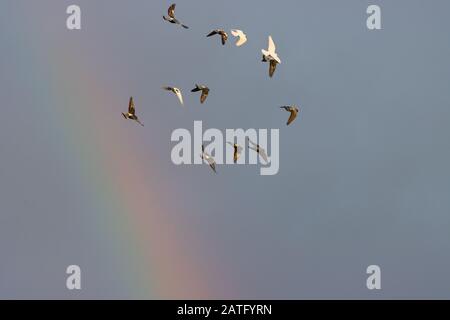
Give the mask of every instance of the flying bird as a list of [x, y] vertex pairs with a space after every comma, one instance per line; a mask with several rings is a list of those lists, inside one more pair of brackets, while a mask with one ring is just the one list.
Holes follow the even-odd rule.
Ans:
[[270, 60], [269, 65], [269, 77], [271, 77], [272, 78], [274, 73], [276, 69], [277, 63], [275, 60]]
[[196, 87], [190, 91], [193, 92], [197, 92], [201, 91], [201, 94], [200, 101], [202, 105], [205, 101], [208, 95], [210, 90], [207, 86], [201, 85], [196, 84]]
[[223, 30], [221, 29], [217, 29], [212, 31], [207, 35], [207, 37], [211, 37], [211, 36], [219, 34], [221, 37], [222, 46], [223, 45], [225, 45], [228, 38], [228, 34]]
[[239, 38], [236, 43], [236, 46], [240, 47], [242, 45], [247, 42], [247, 38], [245, 33], [242, 30], [234, 29], [232, 31], [231, 29], [231, 34], [235, 37], [239, 37]]
[[296, 118], [299, 111], [299, 108], [295, 106], [283, 106], [279, 108], [281, 108], [284, 109], [289, 112], [290, 112], [290, 116], [287, 122], [287, 126], [288, 125], [293, 122]]
[[214, 172], [217, 173], [216, 170], [216, 163], [212, 156], [211, 156], [206, 152], [205, 151], [204, 145], [202, 145], [202, 154], [200, 155], [202, 160], [206, 160], [209, 165]]
[[281, 63], [281, 61], [276, 52], [276, 47], [271, 36], [269, 36], [268, 46], [268, 50], [264, 50], [264, 49], [261, 50], [263, 55], [262, 60], [262, 62], [269, 62], [269, 76], [272, 78], [275, 71], [277, 64]]
[[281, 63], [281, 61], [276, 52], [276, 47], [274, 42], [271, 36], [269, 36], [268, 39], [268, 49], [266, 50], [262, 49], [263, 59], [267, 61], [270, 60], [274, 60], [278, 62], [276, 63]]
[[173, 4], [169, 7], [168, 12], [168, 16], [163, 16], [163, 18], [164, 20], [174, 24], [178, 24], [182, 26], [183, 28], [188, 29], [189, 27], [183, 24], [178, 20], [175, 17], [175, 10], [176, 4]]
[[268, 158], [265, 149], [260, 146], [260, 145], [255, 143], [250, 140], [250, 138], [247, 138], [249, 143], [249, 144], [248, 148], [257, 152], [265, 162], [267, 164], [268, 162]]
[[231, 145], [234, 149], [233, 159], [234, 163], [237, 163], [238, 158], [239, 158], [242, 151], [243, 150], [242, 147], [235, 143], [227, 142], [230, 146]]
[[135, 108], [134, 104], [133, 97], [130, 97], [128, 111], [127, 113], [122, 113], [123, 117], [126, 119], [134, 120], [142, 126], [144, 126], [144, 124], [140, 122], [140, 121], [136, 115], [135, 112]]
[[170, 91], [174, 93], [178, 98], [182, 106], [183, 105], [184, 105], [182, 94], [180, 89], [175, 87], [171, 87], [167, 86], [169, 87], [163, 87], [164, 90]]

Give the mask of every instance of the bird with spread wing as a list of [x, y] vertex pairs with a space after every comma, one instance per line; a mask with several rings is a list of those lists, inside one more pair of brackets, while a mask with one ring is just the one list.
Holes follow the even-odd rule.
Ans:
[[214, 35], [220, 35], [221, 37], [222, 46], [223, 45], [225, 45], [227, 40], [228, 40], [228, 35], [224, 30], [220, 29], [217, 29], [212, 31], [206, 36], [209, 37], [210, 37]]
[[203, 104], [208, 96], [210, 90], [207, 86], [203, 85], [200, 85], [196, 84], [195, 88], [190, 91], [193, 92], [197, 92], [201, 91], [200, 101], [202, 105]]
[[296, 118], [299, 111], [299, 108], [296, 106], [283, 106], [279, 108], [281, 108], [284, 109], [289, 112], [290, 112], [290, 116], [287, 122], [287, 125], [291, 124]]
[[164, 20], [174, 24], [181, 25], [183, 28], [188, 29], [189, 27], [183, 24], [178, 20], [175, 17], [175, 10], [176, 4], [173, 4], [169, 7], [168, 12], [168, 16], [163, 16], [163, 18]]
[[140, 122], [140, 121], [136, 115], [134, 101], [133, 102], [133, 97], [130, 97], [129, 101], [128, 112], [126, 113], [122, 113], [122, 114], [125, 119], [129, 119], [135, 121], [141, 125], [142, 126], [144, 126], [144, 124]]
[[169, 91], [170, 91], [176, 95], [179, 100], [182, 106], [183, 105], [184, 105], [183, 97], [180, 89], [175, 87], [165, 86], [167, 87], [163, 87], [164, 90]]

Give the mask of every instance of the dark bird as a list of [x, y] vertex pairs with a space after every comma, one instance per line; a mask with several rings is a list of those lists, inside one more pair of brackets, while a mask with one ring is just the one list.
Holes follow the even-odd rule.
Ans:
[[196, 87], [190, 91], [193, 92], [197, 92], [201, 91], [201, 94], [200, 101], [202, 105], [205, 101], [208, 95], [210, 90], [207, 86], [201, 85], [196, 84]]
[[189, 27], [183, 24], [178, 20], [175, 17], [175, 10], [176, 4], [173, 4], [169, 7], [168, 12], [168, 16], [163, 16], [163, 19], [171, 23], [181, 25], [183, 28], [188, 29]]
[[293, 122], [296, 118], [299, 111], [299, 108], [295, 106], [283, 106], [279, 108], [281, 108], [284, 109], [289, 112], [290, 112], [290, 116], [287, 122], [287, 126], [288, 125]]
[[233, 157], [234, 164], [235, 163], [237, 163], [237, 161], [240, 156], [243, 149], [242, 148], [242, 147], [235, 143], [228, 142], [228, 144], [232, 146], [234, 150]]
[[126, 119], [134, 120], [142, 126], [144, 126], [144, 124], [140, 122], [140, 121], [136, 115], [135, 113], [135, 109], [134, 102], [132, 97], [130, 97], [128, 111], [128, 113], [122, 113], [123, 117]]
[[222, 46], [223, 45], [225, 45], [228, 38], [228, 34], [223, 30], [221, 29], [217, 29], [212, 31], [207, 35], [207, 37], [211, 37], [211, 36], [219, 34], [221, 37]]
[[277, 66], [278, 62], [274, 60], [271, 60], [269, 66], [269, 76], [272, 78]]

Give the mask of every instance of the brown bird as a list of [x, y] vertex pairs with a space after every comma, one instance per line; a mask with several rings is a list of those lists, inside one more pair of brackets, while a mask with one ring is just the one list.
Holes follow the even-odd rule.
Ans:
[[279, 108], [281, 108], [284, 109], [289, 112], [290, 112], [290, 116], [287, 122], [287, 126], [288, 125], [293, 122], [296, 118], [299, 111], [299, 108], [296, 106], [283, 106]]
[[219, 34], [221, 37], [222, 46], [223, 45], [225, 45], [228, 38], [228, 34], [223, 30], [221, 29], [217, 29], [212, 31], [207, 35], [207, 37], [211, 37], [211, 36]]
[[134, 120], [142, 126], [144, 126], [144, 124], [140, 122], [140, 121], [136, 115], [135, 113], [135, 109], [134, 102], [132, 97], [130, 97], [128, 111], [128, 113], [122, 113], [123, 117], [126, 119]]
[[164, 20], [174, 24], [178, 24], [182, 26], [183, 28], [188, 29], [189, 27], [183, 24], [178, 20], [175, 17], [175, 10], [176, 4], [173, 4], [169, 7], [168, 12], [168, 16], [163, 16], [163, 18]]
[[201, 159], [206, 160], [209, 165], [214, 172], [217, 173], [216, 170], [216, 163], [214, 159], [207, 153], [205, 151], [204, 145], [202, 145], [202, 150]]
[[264, 56], [263, 55], [262, 62], [269, 62], [269, 76], [272, 78], [276, 69], [278, 62], [275, 60], [268, 58]]
[[269, 69], [269, 76], [272, 78], [277, 66], [278, 62], [274, 60], [270, 60]]
[[190, 91], [193, 92], [197, 92], [201, 91], [202, 93], [200, 99], [201, 104], [203, 104], [205, 101], [208, 95], [210, 90], [207, 86], [201, 85], [196, 84], [196, 87]]
[[234, 149], [233, 159], [234, 163], [237, 163], [238, 158], [239, 158], [242, 151], [243, 150], [242, 147], [235, 143], [228, 142], [228, 144], [232, 146]]

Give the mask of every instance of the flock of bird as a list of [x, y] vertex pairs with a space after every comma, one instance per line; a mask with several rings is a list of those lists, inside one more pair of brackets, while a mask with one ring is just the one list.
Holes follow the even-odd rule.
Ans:
[[[269, 62], [269, 77], [273, 77], [277, 65], [281, 63], [281, 60], [276, 52], [276, 47], [271, 35], [268, 38], [268, 50], [262, 49], [262, 62]], [[175, 12], [176, 4], [172, 4], [168, 10], [168, 15], [163, 17], [164, 21], [180, 26], [186, 29], [190, 28], [175, 17]], [[123, 117], [134, 121], [143, 126], [145, 125], [137, 118], [133, 97], [129, 98], [128, 113], [122, 113]], [[205, 85], [195, 84], [195, 88], [190, 91], [194, 93], [201, 92], [200, 103], [203, 104], [207, 99], [210, 89]], [[267, 165], [268, 159], [266, 151], [259, 145], [248, 139], [249, 144], [248, 148], [258, 153], [260, 157], [264, 160]], [[239, 47], [247, 42], [247, 36], [242, 30], [232, 29], [231, 32], [232, 36], [238, 38], [235, 45]], [[299, 108], [294, 105], [279, 107], [291, 113], [286, 125], [290, 125], [296, 118], [299, 112]], [[207, 36], [208, 38], [219, 34], [222, 45], [225, 45], [229, 38], [227, 32], [222, 29], [214, 29]], [[204, 145], [202, 145], [202, 151], [201, 158], [206, 161], [214, 172], [216, 172], [216, 163], [213, 157], [205, 151]], [[184, 105], [182, 92], [179, 88], [168, 86], [164, 86], [163, 89], [176, 95], [181, 105]], [[242, 147], [235, 143], [228, 142], [234, 149], [233, 159], [235, 164], [242, 152]]]

